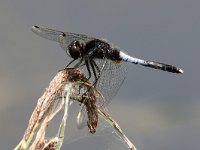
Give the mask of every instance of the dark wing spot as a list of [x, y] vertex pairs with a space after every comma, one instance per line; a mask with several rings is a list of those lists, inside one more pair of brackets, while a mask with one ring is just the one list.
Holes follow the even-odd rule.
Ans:
[[34, 27], [39, 29], [39, 27], [35, 25]]

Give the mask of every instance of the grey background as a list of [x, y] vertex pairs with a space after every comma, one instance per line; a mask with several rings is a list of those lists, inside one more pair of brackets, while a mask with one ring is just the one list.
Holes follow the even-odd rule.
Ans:
[[[26, 128], [28, 120], [36, 104], [37, 100], [43, 92], [59, 69], [63, 68], [69, 60], [61, 49], [58, 44], [41, 38], [32, 33], [31, 26], [37, 24], [47, 26], [54, 29], [65, 31], [75, 32], [105, 38], [112, 42], [123, 49], [132, 56], [159, 61], [176, 65], [184, 68], [185, 72], [183, 75], [172, 74], [131, 64], [127, 64], [128, 68], [128, 76], [120, 91], [110, 105], [110, 110], [112, 115], [118, 122], [129, 138], [134, 141], [138, 149], [159, 150], [184, 150], [188, 149], [195, 150], [200, 149], [199, 141], [200, 137], [199, 83], [200, 83], [199, 77], [200, 19], [200, 0], [128, 0], [71, 0], [1, 0], [0, 5], [0, 104], [0, 149], [12, 149], [20, 140]], [[89, 141], [83, 139], [67, 145], [70, 149], [126, 149], [126, 147], [114, 138], [110, 139], [110, 143], [106, 145], [102, 139], [98, 139], [99, 136], [90, 135]]]

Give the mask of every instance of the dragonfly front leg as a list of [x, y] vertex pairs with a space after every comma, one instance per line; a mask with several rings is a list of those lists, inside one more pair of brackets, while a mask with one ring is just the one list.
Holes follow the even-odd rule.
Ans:
[[69, 62], [67, 66], [64, 68], [68, 68], [75, 60], [74, 58], [73, 60]]
[[78, 68], [81, 64], [83, 62], [83, 58], [81, 58], [79, 62], [74, 66], [74, 68]]

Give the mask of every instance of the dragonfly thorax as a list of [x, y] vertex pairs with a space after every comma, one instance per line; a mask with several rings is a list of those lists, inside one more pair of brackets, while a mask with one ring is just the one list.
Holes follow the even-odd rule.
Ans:
[[110, 45], [106, 42], [98, 39], [93, 39], [95, 40], [92, 40], [86, 43], [85, 46], [83, 50], [83, 54], [87, 56], [95, 58], [99, 58], [101, 59], [105, 57], [106, 57], [106, 56], [111, 50], [111, 49]]

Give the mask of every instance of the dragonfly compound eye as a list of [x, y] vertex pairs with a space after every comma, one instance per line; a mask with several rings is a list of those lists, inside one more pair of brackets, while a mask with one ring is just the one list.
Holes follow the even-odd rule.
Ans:
[[73, 59], [77, 59], [81, 56], [81, 52], [82, 46], [80, 42], [78, 41], [73, 41], [68, 47], [68, 53]]

